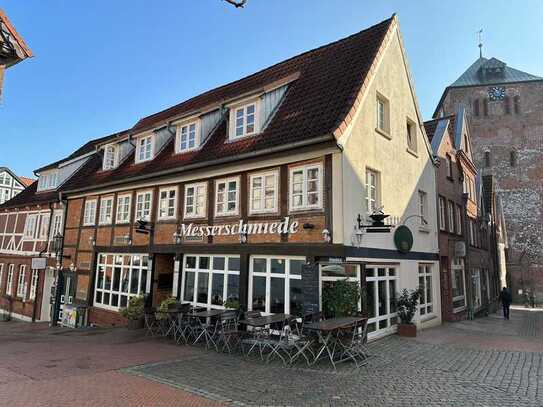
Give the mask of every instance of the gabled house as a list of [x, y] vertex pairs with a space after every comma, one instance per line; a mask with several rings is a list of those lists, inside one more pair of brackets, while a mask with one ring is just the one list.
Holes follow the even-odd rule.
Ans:
[[444, 320], [454, 321], [472, 317], [495, 307], [500, 288], [500, 277], [495, 259], [496, 244], [492, 234], [492, 226], [496, 223], [490, 219], [496, 213], [483, 204], [483, 196], [481, 177], [473, 161], [469, 122], [464, 109], [460, 108], [455, 115], [451, 115], [425, 122], [426, 132], [431, 142], [433, 152], [439, 161], [439, 166], [436, 171], [438, 211], [442, 313]]
[[34, 181], [31, 179], [24, 177], [17, 176], [13, 171], [6, 167], [0, 167], [0, 204], [2, 204], [10, 199], [32, 184]]
[[[74, 264], [75, 303], [89, 306], [89, 322], [100, 325], [125, 324], [119, 312], [134, 295], [145, 295], [149, 304], [157, 305], [169, 296], [203, 307], [224, 308], [226, 302], [238, 302], [242, 309], [273, 313], [289, 313], [297, 316], [322, 308], [322, 293], [337, 281], [346, 278], [360, 287], [363, 297], [358, 307], [368, 315], [371, 338], [393, 333], [398, 322], [394, 295], [403, 288], [424, 288], [424, 294], [415, 319], [420, 328], [441, 322], [434, 160], [419, 111], [396, 16], [359, 33], [299, 55], [234, 82], [209, 91], [138, 121], [130, 130], [96, 145], [98, 150], [64, 186], [63, 196], [68, 200], [65, 230], [63, 269]], [[381, 227], [369, 216], [383, 212], [389, 216]]]

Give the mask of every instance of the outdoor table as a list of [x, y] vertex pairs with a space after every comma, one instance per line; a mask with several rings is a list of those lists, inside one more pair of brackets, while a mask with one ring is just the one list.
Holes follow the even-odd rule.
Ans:
[[248, 318], [244, 320], [239, 321], [239, 323], [245, 325], [253, 327], [264, 327], [268, 325], [272, 325], [280, 323], [287, 321], [291, 319], [291, 315], [287, 314], [279, 313], [281, 314], [274, 314], [266, 316], [262, 316], [254, 318]]
[[261, 360], [263, 358], [263, 350], [269, 348], [272, 353], [277, 351], [277, 343], [273, 341], [268, 337], [269, 333], [267, 330], [262, 330], [267, 326], [271, 326], [279, 324], [283, 324], [291, 319], [292, 315], [281, 313], [251, 318], [247, 318], [238, 322], [241, 324], [255, 328], [261, 328], [261, 331], [256, 331], [255, 338], [251, 341], [252, 345], [246, 355], [248, 356], [257, 346], [260, 351]]
[[[211, 342], [217, 350], [217, 346], [213, 337], [215, 333], [216, 326], [210, 323], [206, 323], [208, 319], [219, 316], [227, 310], [213, 309], [191, 313], [191, 317], [196, 319], [198, 322], [201, 330], [200, 334], [196, 336], [196, 338], [192, 344], [196, 344], [203, 336], [206, 342], [206, 348], [208, 348]], [[204, 322], [201, 321], [204, 320]]]
[[334, 318], [308, 324], [303, 326], [305, 329], [314, 331], [318, 334], [319, 342], [322, 344], [318, 352], [315, 357], [313, 364], [319, 360], [322, 354], [326, 351], [329, 359], [335, 370], [336, 368], [336, 362], [339, 363], [350, 358], [347, 358], [335, 362], [335, 353], [337, 342], [337, 336], [340, 330], [353, 325], [358, 322], [367, 319], [360, 316], [358, 317], [346, 317]]

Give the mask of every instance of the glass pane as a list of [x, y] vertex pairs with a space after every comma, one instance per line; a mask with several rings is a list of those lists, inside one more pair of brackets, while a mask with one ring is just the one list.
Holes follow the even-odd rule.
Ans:
[[103, 296], [103, 302], [101, 302], [105, 305], [109, 305], [110, 301], [110, 294], [109, 292], [105, 292]]
[[367, 302], [368, 312], [368, 317], [371, 318], [375, 317], [375, 283], [374, 281], [370, 281], [366, 283]]
[[376, 324], [375, 322], [373, 323], [368, 324], [368, 332], [374, 332], [376, 329]]
[[126, 308], [127, 306], [127, 299], [128, 297], [123, 295], [123, 296], [120, 297], [120, 302], [119, 306], [122, 308]]
[[388, 322], [388, 320], [384, 319], [386, 320], [383, 320], [379, 321], [379, 329], [383, 329], [387, 328]]
[[396, 312], [397, 308], [396, 307], [396, 300], [395, 302], [396, 296], [396, 281], [394, 280], [389, 280], [389, 299], [390, 313], [392, 313]]
[[129, 285], [129, 269], [124, 269], [123, 272], [121, 283], [121, 291], [125, 293], [128, 293]]
[[381, 277], [386, 276], [386, 269], [384, 268], [379, 268], [378, 271], [378, 276]]
[[256, 258], [254, 259], [253, 260], [253, 272], [264, 273], [266, 272], [266, 259]]
[[266, 290], [266, 278], [261, 276], [254, 276], [253, 279], [252, 310], [258, 311], [265, 312]]
[[285, 280], [282, 278], [271, 278], [271, 284], [270, 313], [284, 313], [285, 309]]
[[187, 269], [188, 268], [195, 269], [196, 267], [196, 257], [192, 256], [187, 256], [185, 264]]
[[195, 273], [193, 272], [187, 272], [185, 277], [184, 298], [182, 298], [186, 301], [193, 302], [194, 300], [194, 285]]
[[424, 289], [425, 288], [424, 283], [424, 278], [425, 277], [421, 276], [419, 278], [419, 288], [423, 289], [420, 301], [420, 304], [423, 304], [427, 301], [425, 301]]
[[302, 269], [303, 264], [304, 266], [305, 261], [303, 260], [290, 260], [290, 275], [301, 275]]
[[365, 273], [366, 271], [366, 277], [374, 277], [375, 275], [375, 269], [373, 268], [366, 268]]
[[290, 279], [290, 296], [289, 294], [290, 309], [289, 314], [301, 317], [303, 313], [303, 308], [302, 285], [302, 281], [297, 279]]
[[[97, 284], [97, 288], [103, 288], [104, 278], [104, 267], [102, 266], [98, 266], [98, 273]], [[1, 285], [1, 280], [0, 283]]]
[[[141, 260], [140, 256], [133, 256], [132, 259], [132, 265], [136, 267], [139, 267], [141, 262]], [[147, 266], [147, 264], [144, 265]], [[147, 258], [146, 256], [145, 258]]]
[[227, 300], [234, 300], [239, 301], [239, 276], [230, 274], [231, 275], [228, 275], [227, 285], [228, 283], [227, 290]]
[[285, 260], [281, 259], [272, 259], [271, 262], [271, 273], [282, 274], [286, 273], [285, 272]]
[[240, 258], [236, 257], [230, 257], [228, 260], [228, 270], [231, 271], [240, 271]]
[[387, 302], [386, 304], [387, 298], [386, 285], [386, 281], [378, 281], [378, 314], [379, 316], [386, 315], [387, 313]]
[[225, 268], [225, 258], [223, 257], [214, 257], [213, 260], [213, 270], [218, 270], [223, 271]]
[[118, 307], [118, 302], [119, 298], [118, 294], [113, 294], [111, 297], [111, 306], [116, 307]]
[[220, 273], [212, 273], [212, 285], [211, 304], [216, 305], [223, 305], [224, 301], [223, 295], [224, 281], [224, 274]]
[[432, 301], [432, 279], [431, 275], [427, 275], [426, 280], [426, 301], [427, 303], [431, 303]]
[[116, 267], [114, 268], [113, 279], [113, 285], [112, 290], [115, 291], [120, 291], [120, 287], [121, 273], [122, 269], [120, 267]]
[[111, 289], [112, 273], [112, 268], [110, 267], [106, 267], [106, 270], [104, 284], [104, 288], [105, 290], [109, 290]]
[[132, 272], [131, 276], [130, 289], [130, 293], [135, 294], [139, 293], [138, 292], [139, 271], [138, 269], [133, 269]]
[[140, 293], [145, 293], [146, 291], [147, 272], [147, 270], [142, 270], [141, 272], [140, 289]]
[[202, 273], [198, 273], [197, 296], [197, 302], [202, 303], [207, 303], [208, 295], [209, 277], [209, 273], [207, 272], [200, 272]]
[[203, 256], [199, 258], [199, 268], [202, 269], [208, 270], [210, 265], [210, 258], [206, 256]]

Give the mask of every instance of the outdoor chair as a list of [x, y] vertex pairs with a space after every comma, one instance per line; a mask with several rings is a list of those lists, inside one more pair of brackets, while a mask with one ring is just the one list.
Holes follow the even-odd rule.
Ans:
[[238, 325], [239, 311], [227, 311], [221, 315], [218, 321], [217, 340], [217, 347], [221, 346], [221, 351], [230, 353], [238, 347], [242, 338], [247, 333], [238, 329]]
[[309, 367], [314, 359], [314, 353], [311, 348], [313, 341], [312, 337], [301, 334], [302, 330], [299, 322], [295, 319], [291, 319], [285, 323], [280, 335], [276, 340], [273, 336], [269, 341], [270, 351], [267, 358], [268, 363], [273, 357], [278, 356], [282, 361], [284, 365], [292, 364], [300, 357], [304, 358]]
[[344, 330], [339, 334], [337, 343], [341, 348], [341, 352], [344, 359], [352, 359], [357, 368], [368, 363], [369, 353], [367, 347], [367, 319], [362, 319], [347, 330]]
[[146, 332], [146, 336], [149, 335], [153, 336], [158, 335], [161, 333], [159, 322], [156, 317], [156, 310], [153, 308], [144, 308], [144, 320]]

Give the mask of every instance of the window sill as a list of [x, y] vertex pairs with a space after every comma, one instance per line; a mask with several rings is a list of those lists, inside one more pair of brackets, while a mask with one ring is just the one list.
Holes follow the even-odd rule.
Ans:
[[418, 158], [418, 153], [414, 150], [408, 147], [406, 150], [408, 153], [417, 158]]
[[160, 224], [168, 224], [177, 223], [177, 219], [174, 217], [170, 217], [172, 218], [162, 218], [157, 220], [157, 223]]
[[419, 226], [418, 231], [419, 229], [419, 232], [428, 234], [432, 231], [431, 230], [428, 226], [421, 226], [423, 225]]
[[435, 319], [438, 317], [434, 314], [427, 314], [425, 315], [420, 317], [420, 321], [421, 323], [425, 323]]
[[393, 139], [392, 138], [389, 132], [382, 130], [377, 127], [375, 129], [376, 132], [389, 140]]
[[183, 221], [196, 221], [207, 220], [207, 216], [196, 216], [184, 215], [183, 217]]
[[466, 306], [461, 306], [463, 307], [455, 308], [453, 309], [453, 313], [458, 313], [462, 312], [466, 310]]

